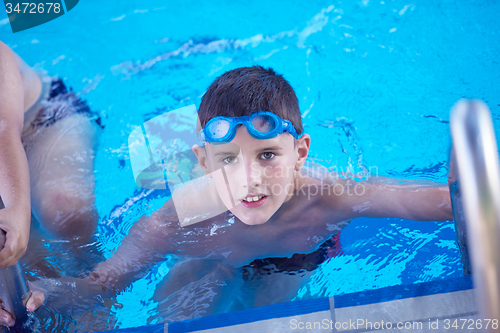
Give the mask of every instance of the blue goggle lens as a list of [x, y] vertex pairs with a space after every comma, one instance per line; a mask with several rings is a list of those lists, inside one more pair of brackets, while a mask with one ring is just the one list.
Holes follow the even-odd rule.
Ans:
[[212, 122], [208, 128], [207, 129], [210, 134], [210, 137], [214, 139], [220, 139], [224, 137], [228, 133], [230, 129], [230, 125], [229, 121], [221, 119], [220, 118], [219, 120]]
[[251, 122], [254, 129], [259, 132], [265, 134], [265, 133], [269, 133], [275, 130], [277, 126], [276, 122], [274, 118], [268, 115], [258, 115], [254, 117], [253, 118]]

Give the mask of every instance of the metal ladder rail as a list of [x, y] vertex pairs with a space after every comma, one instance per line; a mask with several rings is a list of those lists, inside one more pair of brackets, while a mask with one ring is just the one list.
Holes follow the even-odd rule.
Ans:
[[[22, 326], [28, 321], [28, 313], [22, 302], [29, 296], [29, 291], [27, 285], [20, 263], [19, 262], [12, 267], [0, 268], [0, 297], [3, 302], [3, 306], [7, 312], [11, 313], [15, 318], [15, 326], [11, 328], [0, 327], [0, 331], [7, 332], [31, 332], [31, 329]], [[5, 232], [0, 229], [0, 249], [3, 249], [5, 241]], [[0, 209], [4, 208], [3, 203], [0, 198]]]
[[[453, 149], [450, 166], [450, 179], [456, 171], [460, 185], [460, 194], [467, 227], [468, 248], [471, 256], [472, 274], [476, 292], [476, 297], [479, 311], [478, 319], [492, 319], [500, 320], [500, 170], [497, 146], [491, 116], [488, 108], [483, 102], [475, 100], [459, 100], [452, 109], [450, 117], [450, 122], [453, 145]], [[486, 332], [498, 332], [490, 324]], [[464, 242], [463, 235], [459, 235]]]
[[449, 188], [453, 211], [453, 216], [458, 245], [461, 253], [462, 267], [464, 275], [471, 275], [470, 259], [467, 246], [468, 243], [467, 238], [466, 220], [461, 197], [461, 187], [458, 178], [458, 173], [456, 163], [456, 157], [453, 149], [450, 155], [448, 179]]
[[[19, 263], [11, 267], [0, 268], [0, 298], [2, 298], [5, 309], [15, 317], [15, 326], [11, 328], [4, 328], [4, 332], [32, 332], [29, 328], [22, 327], [28, 320], [28, 314], [26, 309], [23, 304], [23, 301], [29, 296], [29, 292], [23, 272]], [[3, 248], [5, 240], [5, 233], [0, 229], [0, 248]]]

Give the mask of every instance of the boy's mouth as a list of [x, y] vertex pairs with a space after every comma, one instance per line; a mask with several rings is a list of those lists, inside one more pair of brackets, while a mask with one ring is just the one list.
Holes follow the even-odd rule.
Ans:
[[255, 208], [261, 206], [266, 200], [268, 196], [264, 195], [256, 195], [254, 196], [247, 196], [246, 198], [242, 199], [241, 203], [242, 203], [244, 207], [249, 208]]

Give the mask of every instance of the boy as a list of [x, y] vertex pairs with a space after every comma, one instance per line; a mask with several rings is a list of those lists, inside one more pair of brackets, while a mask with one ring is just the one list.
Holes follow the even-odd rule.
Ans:
[[[167, 254], [186, 257], [197, 266], [195, 259], [208, 259], [217, 270], [218, 262], [240, 267], [260, 258], [275, 257], [288, 257], [295, 253], [310, 253], [356, 217], [396, 217], [419, 220], [451, 220], [452, 213], [448, 187], [440, 184], [434, 186], [394, 185], [371, 182], [357, 182], [332, 176], [332, 182], [305, 176], [300, 173], [308, 155], [311, 139], [303, 130], [298, 102], [293, 89], [285, 79], [270, 69], [256, 66], [236, 69], [225, 73], [214, 81], [203, 97], [199, 109], [201, 144], [191, 147], [207, 177], [188, 183], [173, 191], [172, 200], [167, 201], [163, 207], [148, 217], [144, 216], [134, 224], [113, 257], [98, 265], [86, 282], [113, 293], [124, 288]], [[175, 278], [175, 267], [171, 273]]]
[[0, 267], [12, 266], [23, 256], [27, 248], [32, 214], [49, 235], [82, 243], [87, 241], [93, 235], [98, 219], [94, 204], [94, 187], [93, 160], [97, 126], [94, 121], [98, 122], [96, 115], [72, 91], [68, 91], [61, 80], [39, 74], [29, 67], [8, 47], [0, 41], [0, 229], [6, 232], [6, 243], [4, 248], [0, 250]]

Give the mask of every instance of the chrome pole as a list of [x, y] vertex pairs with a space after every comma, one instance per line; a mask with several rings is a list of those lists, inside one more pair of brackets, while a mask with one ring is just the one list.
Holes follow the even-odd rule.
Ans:
[[[488, 108], [483, 102], [474, 100], [461, 100], [453, 107], [450, 117], [450, 122], [453, 145], [453, 152], [455, 156], [461, 190], [461, 198], [465, 214], [473, 277], [479, 311], [479, 319], [500, 320], [500, 171], [497, 145], [490, 113]], [[490, 324], [486, 332], [498, 332]]]
[[[16, 323], [14, 327], [4, 329], [4, 331], [11, 332], [31, 332], [31, 329], [22, 326], [28, 321], [28, 313], [23, 303], [29, 296], [29, 291], [23, 272], [19, 263], [13, 266], [5, 268], [0, 268], [0, 297], [2, 300], [4, 309], [12, 315], [15, 319]], [[4, 248], [5, 238], [5, 234], [3, 230], [0, 230], [0, 249]]]
[[458, 173], [456, 163], [456, 157], [453, 149], [450, 158], [448, 180], [450, 195], [452, 204], [455, 229], [457, 237], [457, 243], [458, 243], [462, 258], [462, 263], [463, 275], [467, 275], [471, 274], [470, 260], [467, 246], [468, 244], [466, 222], [465, 214], [463, 210], [462, 196], [460, 191], [461, 187], [458, 178]]

